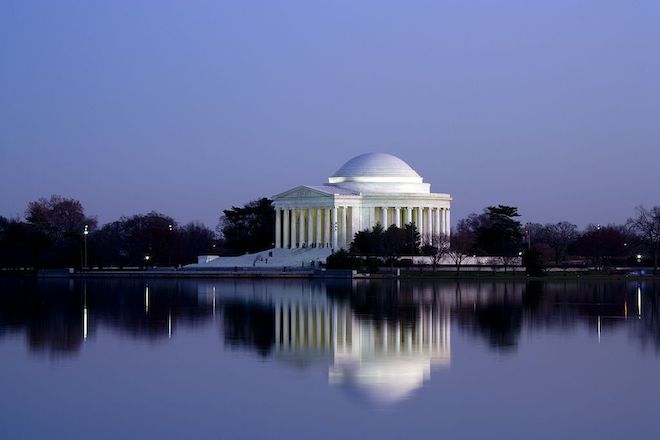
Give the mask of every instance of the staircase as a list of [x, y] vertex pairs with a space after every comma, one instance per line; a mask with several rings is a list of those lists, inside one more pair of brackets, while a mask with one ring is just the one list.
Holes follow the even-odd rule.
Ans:
[[208, 262], [204, 263], [197, 263], [185, 266], [186, 269], [205, 269], [242, 267], [271, 268], [279, 268], [286, 267], [295, 268], [319, 266], [319, 263], [325, 263], [326, 259], [331, 253], [331, 249], [327, 248], [296, 248], [292, 249], [280, 248], [274, 248], [260, 252], [232, 257], [219, 257]]

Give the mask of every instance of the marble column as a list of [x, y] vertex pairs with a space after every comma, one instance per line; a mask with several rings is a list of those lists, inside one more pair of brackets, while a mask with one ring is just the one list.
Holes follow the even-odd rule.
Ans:
[[424, 235], [423, 234], [422, 208], [421, 207], [418, 207], [414, 208], [416, 211], [416, 219], [417, 217], [416, 223], [417, 231], [420, 235], [420, 238], [423, 244]]
[[401, 226], [401, 208], [399, 207], [395, 207], [394, 209], [395, 221], [394, 223], [396, 227], [400, 228]]
[[291, 214], [291, 248], [296, 248], [297, 246], [297, 213], [298, 209], [297, 208], [293, 208]]
[[299, 223], [299, 246], [300, 248], [304, 247], [305, 241], [305, 212], [304, 208], [300, 208]]
[[444, 235], [445, 233], [442, 227], [441, 216], [441, 209], [437, 207], [434, 211], [435, 215], [435, 220], [436, 230], [438, 235]]
[[422, 208], [422, 221], [424, 233], [423, 234], [423, 244], [428, 244], [429, 242], [429, 235], [430, 231], [428, 219], [428, 209], [426, 208]]
[[348, 217], [347, 213], [348, 211], [348, 207], [344, 206], [342, 208], [341, 231], [341, 247], [343, 248], [347, 248], [348, 241], [347, 238], [347, 223]]
[[433, 234], [435, 234], [435, 231], [433, 229], [433, 214], [431, 210], [431, 208], [426, 208], [426, 226], [427, 224], [426, 230], [427, 228], [426, 236], [428, 241], [426, 242], [429, 244], [433, 244]]
[[332, 210], [332, 224], [331, 229], [332, 229], [331, 233], [332, 237], [332, 247], [335, 251], [337, 250], [338, 242], [337, 238], [338, 228], [338, 216], [337, 207], [333, 207]]
[[448, 207], [446, 210], [446, 223], [447, 233], [448, 237], [451, 233], [450, 222], [450, 210]]
[[290, 245], [290, 209], [286, 208], [282, 211], [284, 211], [283, 226], [283, 231], [284, 235], [283, 246], [284, 248], [288, 248]]
[[429, 243], [433, 245], [433, 236], [437, 234], [438, 232], [435, 225], [434, 226], [433, 222], [435, 218], [433, 212], [433, 208], [428, 208], [429, 230]]
[[313, 208], [308, 208], [307, 223], [307, 246], [311, 248], [313, 241], [314, 237], [313, 234], [314, 230], [313, 225]]
[[280, 248], [282, 247], [281, 242], [281, 216], [282, 212], [281, 209], [277, 208], [275, 210], [275, 248]]
[[408, 224], [412, 223], [413, 219], [412, 213], [412, 209], [411, 207], [408, 207], [404, 208], [406, 211], [406, 224]]
[[322, 247], [322, 210], [318, 208], [315, 209], [316, 219], [316, 239], [315, 243], [316, 247]]
[[383, 228], [387, 229], [388, 225], [389, 227], [388, 220], [388, 208], [386, 207], [382, 207], [381, 210], [382, 216], [382, 220], [381, 225], [382, 223]]
[[433, 237], [438, 234], [438, 232], [434, 223], [434, 212], [433, 208], [429, 208], [429, 227], [430, 225], [429, 241], [432, 245], [433, 239]]
[[326, 208], [324, 214], [324, 247], [329, 247], [330, 245], [331, 228], [330, 219], [330, 208]]
[[346, 242], [346, 247], [347, 249], [350, 244], [351, 240], [352, 242], [353, 231], [352, 233], [353, 227], [353, 208], [349, 207], [346, 207], [346, 234], [345, 238]]

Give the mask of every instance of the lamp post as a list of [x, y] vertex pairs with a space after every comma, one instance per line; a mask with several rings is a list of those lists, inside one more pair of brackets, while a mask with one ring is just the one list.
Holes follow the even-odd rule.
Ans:
[[[167, 252], [168, 266], [172, 267], [172, 251], [170, 247]], [[171, 234], [174, 228], [172, 224], [169, 224], [168, 227], [169, 233], [170, 231], [170, 236], [169, 238], [171, 241], [173, 237], [171, 236], [174, 234]]]
[[84, 237], [84, 269], [88, 269], [88, 254], [87, 243], [87, 239], [89, 232], [89, 228], [87, 224], [86, 226], [85, 224], [83, 233]]

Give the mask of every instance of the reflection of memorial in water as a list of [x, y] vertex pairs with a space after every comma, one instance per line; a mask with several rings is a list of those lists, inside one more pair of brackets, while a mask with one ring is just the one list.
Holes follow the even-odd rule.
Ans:
[[[326, 284], [300, 284], [295, 288], [289, 283], [262, 286], [237, 283], [234, 292], [224, 290], [220, 293], [223, 310], [232, 310], [234, 316], [224, 315], [225, 332], [235, 337], [240, 333], [245, 338], [243, 342], [263, 348], [265, 329], [257, 330], [253, 324], [251, 329], [236, 330], [248, 322], [272, 325], [273, 356], [280, 361], [296, 365], [329, 364], [329, 383], [340, 385], [352, 394], [374, 402], [391, 403], [401, 400], [423, 385], [430, 377], [432, 367], [450, 365], [450, 322], [448, 310], [439, 304], [414, 304], [405, 318], [389, 317], [380, 319], [355, 313], [349, 302], [334, 298], [327, 293]], [[212, 285], [200, 290], [200, 296], [209, 300], [217, 295]], [[243, 325], [236, 325], [237, 314], [242, 315]], [[251, 306], [249, 317], [245, 312], [246, 303]], [[244, 303], [241, 308], [235, 302]], [[352, 291], [350, 283], [347, 288]]]
[[[385, 378], [387, 371], [367, 370], [372, 365], [396, 365], [391, 359], [412, 364], [413, 356], [405, 355], [409, 341], [415, 355], [419, 357], [418, 345], [423, 347], [424, 365], [444, 364], [449, 358], [449, 312], [454, 332], [471, 337], [499, 353], [514, 353], [524, 332], [563, 330], [583, 326], [593, 333], [595, 344], [623, 327], [635, 341], [647, 346], [660, 347], [660, 304], [658, 283], [598, 282], [527, 283], [487, 282], [440, 282], [428, 280], [372, 281], [246, 280], [93, 279], [0, 279], [0, 340], [23, 338], [30, 351], [56, 357], [78, 353], [85, 343], [95, 345], [98, 334], [111, 332], [154, 343], [176, 337], [180, 331], [195, 331], [205, 325], [220, 326], [223, 339], [231, 349], [247, 349], [292, 365], [329, 365], [331, 381], [354, 387], [361, 371], [373, 371]], [[418, 381], [427, 373], [415, 373]]]
[[400, 322], [365, 320], [349, 312], [341, 315], [335, 332], [334, 355], [334, 362], [329, 371], [330, 382], [342, 385], [355, 394], [376, 402], [393, 403], [406, 397], [430, 378], [432, 366], [440, 365], [448, 366], [450, 362], [450, 323], [449, 314], [431, 305], [420, 306], [414, 325], [405, 325]]
[[276, 351], [279, 356], [285, 355], [291, 357], [326, 354], [332, 363], [329, 370], [329, 379], [331, 383], [343, 385], [351, 392], [378, 402], [394, 402], [407, 396], [429, 379], [432, 365], [450, 365], [450, 325], [449, 314], [429, 305], [420, 306], [414, 325], [406, 325], [399, 321], [377, 321], [363, 318], [353, 313], [348, 305], [304, 304], [275, 300], [275, 329]]

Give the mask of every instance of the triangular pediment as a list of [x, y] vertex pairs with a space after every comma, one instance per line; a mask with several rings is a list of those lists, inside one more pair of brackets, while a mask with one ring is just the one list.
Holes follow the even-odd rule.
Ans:
[[279, 194], [273, 196], [273, 200], [294, 199], [316, 198], [323, 197], [328, 198], [332, 198], [333, 194], [316, 189], [305, 185], [301, 185]]

